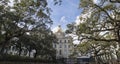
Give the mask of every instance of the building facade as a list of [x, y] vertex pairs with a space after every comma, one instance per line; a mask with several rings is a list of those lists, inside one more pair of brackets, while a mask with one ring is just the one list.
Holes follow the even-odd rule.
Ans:
[[58, 27], [55, 33], [54, 33], [56, 36], [58, 40], [58, 42], [53, 44], [53, 46], [56, 50], [56, 57], [57, 59], [64, 58], [69, 58], [69, 57], [72, 53], [73, 49], [72, 51], [73, 47], [73, 44], [72, 37], [66, 35], [68, 34], [65, 34], [65, 31], [64, 33], [61, 27], [62, 26], [58, 26]]

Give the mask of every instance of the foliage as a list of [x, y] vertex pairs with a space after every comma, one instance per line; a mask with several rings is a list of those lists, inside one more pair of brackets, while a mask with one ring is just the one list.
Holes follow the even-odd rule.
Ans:
[[[12, 0], [14, 1], [8, 0], [1, 0], [0, 3], [0, 49], [0, 54], [2, 55], [8, 53], [7, 51], [8, 51], [12, 48], [10, 47], [14, 47], [13, 51], [14, 50], [17, 51], [17, 55], [21, 56], [23, 50], [30, 54], [32, 51], [33, 50], [37, 51], [35, 52], [36, 56], [34, 57], [43, 56], [44, 56], [48, 58], [51, 57], [53, 58], [53, 53], [54, 55], [55, 51], [52, 46], [52, 43], [56, 42], [56, 37], [55, 37], [50, 29], [51, 26], [53, 22], [50, 18], [50, 14], [51, 10], [50, 9], [47, 5], [48, 5], [47, 0]], [[58, 2], [57, 0], [56, 2]]]
[[[80, 0], [80, 8], [84, 10], [83, 11], [81, 15], [79, 17], [80, 22], [79, 25], [75, 24], [69, 24], [68, 26], [69, 30], [67, 30], [68, 33], [72, 33], [77, 35], [79, 37], [78, 40], [80, 40], [80, 45], [79, 43], [78, 49], [81, 53], [82, 54], [91, 53], [95, 55], [96, 52], [96, 54], [95, 59], [96, 57], [96, 62], [97, 62], [101, 59], [97, 58], [100, 57], [98, 52], [102, 52], [102, 54], [100, 54], [101, 55], [104, 57], [106, 57], [110, 59], [116, 58], [111, 55], [117, 56], [117, 60], [119, 58], [119, 54], [115, 54], [118, 53], [119, 49], [120, 39], [120, 21], [119, 17], [120, 19], [120, 14], [119, 1], [112, 2], [111, 0], [99, 0], [101, 1], [95, 0]], [[110, 51], [106, 53], [107, 50], [108, 50]], [[96, 1], [98, 2], [93, 2]], [[71, 28], [72, 26], [72, 30]], [[108, 54], [109, 53], [111, 54]], [[112, 57], [109, 57], [110, 56]], [[103, 58], [102, 59], [103, 61]]]

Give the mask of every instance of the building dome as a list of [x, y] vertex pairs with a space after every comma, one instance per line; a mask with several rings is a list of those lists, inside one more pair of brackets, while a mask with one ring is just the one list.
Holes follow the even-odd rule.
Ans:
[[53, 29], [53, 33], [62, 33], [63, 31], [61, 27], [61, 25], [58, 25], [57, 27]]
[[61, 38], [65, 37], [65, 34], [60, 25], [59, 25], [53, 29], [53, 33], [55, 34], [57, 38]]
[[61, 24], [60, 26], [59, 24], [57, 32], [62, 32]]

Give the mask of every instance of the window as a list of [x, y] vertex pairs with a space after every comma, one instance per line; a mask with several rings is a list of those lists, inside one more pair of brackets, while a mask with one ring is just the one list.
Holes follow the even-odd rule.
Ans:
[[60, 49], [59, 54], [62, 55], [62, 51]]
[[59, 40], [60, 43], [63, 41]]
[[70, 44], [68, 47], [70, 48]]
[[64, 42], [66, 43], [66, 39]]
[[65, 54], [67, 54], [67, 49], [64, 50]]
[[62, 48], [62, 45], [60, 43], [60, 48]]
[[65, 47], [66, 49], [66, 44]]
[[70, 42], [70, 40], [67, 41]]
[[56, 48], [56, 44], [54, 44], [55, 49]]

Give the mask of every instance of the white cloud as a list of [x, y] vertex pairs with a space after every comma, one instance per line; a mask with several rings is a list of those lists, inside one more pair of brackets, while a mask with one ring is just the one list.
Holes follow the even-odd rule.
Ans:
[[57, 32], [58, 28], [59, 27], [55, 27], [52, 29], [53, 33]]
[[119, 3], [116, 3], [115, 5], [119, 10], [120, 4]]
[[7, 4], [12, 7], [14, 6], [14, 2], [13, 1], [15, 0], [9, 0], [11, 1]]
[[90, 8], [86, 13], [82, 14], [79, 16], [77, 16], [75, 21], [76, 25], [76, 26], [80, 24], [81, 23], [85, 22], [87, 19], [88, 18], [92, 17], [91, 16], [92, 11], [93, 13], [93, 8]]
[[[57, 26], [61, 25], [61, 28], [63, 32], [66, 30], [63, 26], [67, 23], [68, 22], [65, 16], [62, 16], [60, 19], [60, 21], [56, 23], [56, 24], [52, 29], [53, 33], [57, 32], [60, 28]], [[62, 28], [63, 27], [63, 30]]]
[[76, 25], [79, 25], [80, 23], [80, 16], [77, 16], [75, 21]]
[[75, 44], [79, 44], [81, 42], [77, 40], [76, 40], [72, 42]]
[[98, 4], [98, 0], [93, 0], [94, 5], [95, 4]]
[[60, 22], [64, 22], [63, 23], [67, 22], [66, 17], [64, 16], [62, 16], [60, 20]]
[[70, 35], [73, 39], [73, 44], [79, 44], [81, 42], [78, 40], [78, 36], [74, 34], [68, 34], [69, 37]]
[[93, 3], [99, 5], [103, 4], [102, 5], [102, 7], [104, 7], [108, 5], [110, 5], [114, 4], [109, 1], [97, 0], [93, 0]]
[[104, 2], [103, 0], [93, 0], [93, 3], [98, 5]]
[[[77, 16], [75, 21], [76, 25], [76, 26], [80, 24], [81, 23], [85, 22], [86, 17], [87, 16], [82, 14], [79, 16]], [[83, 19], [80, 19], [81, 18]]]

